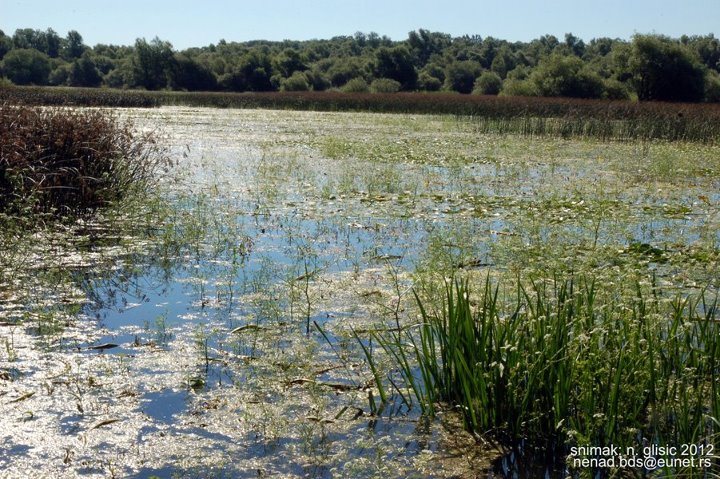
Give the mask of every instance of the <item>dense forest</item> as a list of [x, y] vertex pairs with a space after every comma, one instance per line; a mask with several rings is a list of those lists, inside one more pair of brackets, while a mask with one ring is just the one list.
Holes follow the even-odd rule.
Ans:
[[490, 37], [470, 36], [455, 37], [422, 29], [410, 32], [407, 39], [398, 42], [374, 33], [335, 37], [328, 40], [226, 42], [178, 51], [168, 41], [138, 39], [133, 46], [104, 45], [86, 46], [78, 31], [70, 31], [64, 38], [52, 29], [43, 30], [17, 29], [11, 37], [0, 30], [0, 84], [99, 87], [157, 90], [208, 91], [296, 91], [337, 89], [348, 92], [440, 91], [492, 95], [627, 99], [693, 102], [720, 102], [720, 41], [712, 34], [674, 39], [658, 35], [635, 35], [631, 41], [598, 37], [587, 42], [569, 33], [562, 40], [549, 34], [528, 42], [511, 42]]

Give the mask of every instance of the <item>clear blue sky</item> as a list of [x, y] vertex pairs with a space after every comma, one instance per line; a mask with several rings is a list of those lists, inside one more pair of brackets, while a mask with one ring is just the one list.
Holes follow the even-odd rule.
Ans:
[[720, 0], [599, 0], [591, 2], [580, 0], [513, 0], [509, 1], [467, 0], [407, 0], [397, 1], [367, 0], [306, 0], [302, 1], [276, 0], [235, 1], [227, 0], [0, 0], [0, 29], [10, 35], [18, 28], [53, 29], [63, 36], [71, 29], [79, 31], [88, 45], [100, 43], [130, 45], [139, 37], [151, 39], [157, 36], [172, 43], [176, 49], [208, 45], [222, 39], [229, 41], [329, 38], [338, 35], [351, 35], [357, 31], [368, 33], [373, 31], [396, 40], [406, 39], [409, 31], [423, 28], [453, 35], [474, 34], [515, 41], [526, 41], [550, 33], [561, 39], [569, 31], [586, 41], [601, 36], [629, 38], [635, 33], [657, 33], [672, 36], [714, 33], [717, 37], [720, 23]]

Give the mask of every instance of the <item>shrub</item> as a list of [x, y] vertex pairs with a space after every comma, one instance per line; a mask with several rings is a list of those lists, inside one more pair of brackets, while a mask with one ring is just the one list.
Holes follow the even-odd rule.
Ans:
[[377, 50], [373, 71], [375, 77], [392, 79], [399, 82], [403, 90], [411, 90], [415, 88], [417, 81], [418, 75], [413, 65], [412, 55], [405, 46], [397, 46], [392, 48], [382, 47]]
[[684, 45], [673, 41], [665, 37], [653, 35], [634, 35], [632, 49], [628, 64], [631, 80], [634, 85], [640, 100], [695, 102], [699, 101], [703, 98], [705, 86], [705, 78], [703, 66], [696, 54]]
[[[209, 68], [184, 54], [176, 54], [172, 63], [170, 71], [170, 83], [173, 89], [178, 89], [192, 91], [211, 91], [217, 89], [217, 81], [215, 76]], [[97, 61], [93, 61], [94, 68]], [[83, 54], [83, 59], [87, 56]]]
[[102, 77], [93, 60], [88, 54], [84, 54], [80, 59], [76, 59], [72, 64], [67, 81], [70, 86], [87, 87], [98, 87], [102, 82]]
[[604, 80], [604, 90], [603, 97], [612, 100], [626, 100], [630, 99], [630, 94], [627, 86], [623, 83], [617, 80], [612, 79]]
[[166, 160], [152, 134], [136, 134], [129, 123], [122, 122], [109, 112], [101, 110], [78, 110], [63, 108], [43, 108], [2, 104], [0, 108], [0, 210], [10, 210], [19, 206], [30, 206], [33, 211], [54, 212], [62, 215], [69, 212], [80, 213], [111, 203], [124, 197], [136, 187], [147, 187], [157, 168]]
[[523, 80], [527, 79], [530, 76], [531, 70], [528, 66], [524, 65], [518, 65], [516, 68], [508, 72], [506, 79]]
[[705, 97], [706, 101], [711, 102], [720, 102], [720, 75], [716, 72], [711, 70], [706, 74], [705, 89]]
[[455, 62], [447, 66], [445, 73], [445, 86], [447, 90], [451, 90], [463, 93], [471, 93], [475, 80], [480, 74], [482, 67], [478, 62], [468, 60]]
[[374, 80], [370, 86], [370, 91], [374, 93], [397, 93], [400, 89], [401, 85], [398, 81], [386, 78], [381, 78]]
[[342, 91], [348, 93], [365, 93], [369, 91], [369, 87], [365, 79], [361, 78], [362, 77], [358, 77], [350, 80], [342, 87]]
[[358, 57], [336, 58], [333, 63], [326, 72], [333, 86], [338, 87], [347, 83], [353, 79], [360, 77], [364, 78], [369, 74], [367, 62], [363, 59]]
[[48, 83], [48, 78], [51, 71], [50, 59], [45, 54], [33, 49], [14, 49], [5, 55], [2, 62], [2, 66], [3, 74], [15, 84], [22, 85], [31, 84], [40, 85], [44, 85]]
[[485, 71], [476, 80], [474, 85], [473, 94], [497, 95], [502, 88], [503, 81], [498, 74], [490, 71]]
[[504, 83], [503, 87], [500, 93], [501, 96], [538, 96], [538, 92], [534, 83], [529, 80], [525, 80], [507, 79]]
[[538, 66], [530, 76], [530, 80], [534, 82], [538, 91], [541, 96], [554, 96], [584, 98], [599, 98], [603, 95], [604, 86], [601, 77], [593, 71], [578, 58], [574, 56], [565, 56], [554, 54], [541, 60]]
[[318, 69], [311, 70], [306, 70], [304, 73], [310, 86], [313, 91], [324, 91], [330, 88], [332, 85], [329, 79], [325, 75], [325, 74]]
[[68, 82], [72, 68], [72, 64], [62, 64], [53, 70], [52, 70], [48, 78], [48, 84], [52, 86], [59, 86], [66, 85]]
[[418, 81], [418, 86], [421, 90], [430, 91], [439, 91], [442, 87], [442, 80], [424, 71], [420, 73]]
[[281, 91], [306, 91], [311, 90], [307, 80], [306, 76], [303, 72], [295, 71], [291, 76], [281, 81]]

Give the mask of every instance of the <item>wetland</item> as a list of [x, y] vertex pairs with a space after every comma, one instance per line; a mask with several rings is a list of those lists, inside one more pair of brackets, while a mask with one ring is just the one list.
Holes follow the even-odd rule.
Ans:
[[[0, 464], [3, 477], [24, 477], [31, 469], [40, 477], [539, 477], [614, 475], [629, 472], [574, 470], [564, 462], [569, 446], [644, 443], [717, 444], [720, 413], [717, 299], [720, 283], [720, 149], [712, 144], [660, 141], [608, 141], [480, 132], [471, 118], [431, 115], [218, 109], [164, 106], [159, 108], [115, 110], [142, 131], [156, 131], [173, 165], [150, 191], [71, 222], [48, 222], [30, 229], [5, 227], [0, 252]], [[493, 318], [499, 326], [524, 317], [531, 326], [547, 318], [568, 318], [560, 347], [551, 348], [560, 328], [531, 330], [523, 341], [487, 340], [499, 356], [478, 374], [512, 395], [542, 398], [548, 388], [562, 391], [569, 404], [519, 404], [529, 414], [514, 423], [495, 412], [483, 423], [449, 398], [428, 403], [429, 382], [412, 358], [414, 333], [446, 307], [446, 285], [467, 280], [472, 312], [490, 311], [486, 285], [496, 289]], [[576, 304], [586, 316], [565, 316], [563, 285], [577, 283]], [[546, 357], [514, 358], [518, 344], [527, 351], [554, 351]], [[556, 365], [572, 354], [572, 365], [549, 374], [538, 363]], [[517, 460], [531, 446], [544, 452]], [[664, 478], [680, 472], [668, 469], [655, 472]], [[708, 478], [711, 469], [685, 472]], [[543, 384], [531, 389], [535, 372]]]

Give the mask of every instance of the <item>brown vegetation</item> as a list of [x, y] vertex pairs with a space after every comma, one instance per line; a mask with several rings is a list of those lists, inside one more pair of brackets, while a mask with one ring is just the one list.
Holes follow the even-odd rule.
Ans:
[[392, 113], [451, 114], [475, 122], [478, 132], [514, 133], [526, 135], [542, 135], [597, 138], [603, 140], [645, 140], [654, 139], [716, 143], [720, 138], [720, 105], [652, 102], [638, 102], [539, 97], [506, 97], [444, 93], [388, 93], [298, 92], [232, 93], [208, 92], [151, 92], [99, 89], [65, 88], [12, 87], [0, 89], [0, 101], [37, 105], [147, 107], [165, 105], [179, 105], [227, 108], [259, 108], [328, 111], [363, 111]]
[[119, 120], [111, 113], [101, 110], [76, 110], [65, 108], [46, 108], [1, 104], [0, 112], [0, 211], [26, 206], [35, 211], [52, 211], [61, 214], [91, 210], [122, 198], [136, 185], [148, 182], [163, 158], [152, 135], [135, 133], [130, 125]]

